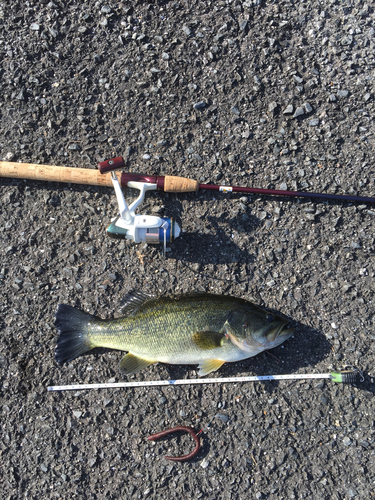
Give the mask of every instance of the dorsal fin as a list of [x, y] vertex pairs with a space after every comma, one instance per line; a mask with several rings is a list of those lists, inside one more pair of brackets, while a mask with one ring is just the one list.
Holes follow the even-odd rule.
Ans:
[[148, 301], [154, 299], [156, 296], [139, 291], [138, 291], [127, 293], [120, 303], [120, 309], [121, 313], [127, 316], [134, 315], [140, 308], [143, 305]]

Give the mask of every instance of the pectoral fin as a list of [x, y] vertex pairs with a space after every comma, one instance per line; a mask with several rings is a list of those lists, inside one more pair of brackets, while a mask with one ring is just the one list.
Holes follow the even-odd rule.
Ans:
[[219, 369], [225, 362], [226, 361], [216, 359], [212, 359], [210, 360], [206, 360], [200, 363], [199, 366], [200, 369], [198, 373], [199, 376], [204, 376], [210, 373]]
[[122, 359], [120, 363], [120, 370], [123, 375], [130, 375], [135, 373], [141, 370], [154, 363], [156, 361], [147, 359], [141, 358], [132, 354], [133, 353], [127, 353]]
[[202, 350], [207, 350], [217, 348], [222, 346], [226, 338], [224, 334], [218, 332], [212, 331], [204, 331], [200, 332], [196, 332], [192, 337], [193, 342]]

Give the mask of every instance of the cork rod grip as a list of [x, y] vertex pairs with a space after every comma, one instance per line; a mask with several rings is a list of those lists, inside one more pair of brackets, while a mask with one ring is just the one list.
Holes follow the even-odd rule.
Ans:
[[[0, 177], [47, 181], [91, 185], [108, 186], [112, 186], [111, 175], [109, 174], [102, 175], [98, 170], [78, 168], [47, 165], [43, 165], [26, 163], [8, 162], [0, 161]], [[118, 173], [119, 181], [122, 175]]]
[[175, 176], [165, 176], [164, 181], [164, 192], [191, 192], [198, 191], [199, 187], [198, 181], [186, 178]]

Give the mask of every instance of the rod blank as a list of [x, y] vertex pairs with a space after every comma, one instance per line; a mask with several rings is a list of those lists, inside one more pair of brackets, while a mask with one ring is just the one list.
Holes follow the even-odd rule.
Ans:
[[251, 194], [259, 194], [271, 196], [299, 197], [324, 199], [351, 202], [374, 203], [375, 197], [369, 197], [349, 195], [341, 195], [325, 193], [302, 192], [270, 189], [244, 187], [238, 186], [225, 186], [210, 184], [194, 184], [191, 189], [180, 190], [180, 183], [175, 180], [181, 179], [186, 182], [190, 180], [172, 176], [174, 180], [173, 184], [168, 182], [169, 176], [152, 176], [152, 181], [150, 176], [143, 174], [123, 173], [121, 179], [122, 185], [127, 185], [128, 182], [132, 181], [149, 182], [156, 183], [158, 189], [167, 192], [181, 192], [201, 190], [206, 190], [221, 191], [225, 193], [232, 192], [239, 192]]

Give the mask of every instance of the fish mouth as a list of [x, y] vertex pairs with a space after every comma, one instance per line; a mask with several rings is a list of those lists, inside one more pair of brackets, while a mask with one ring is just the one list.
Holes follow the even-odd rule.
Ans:
[[276, 346], [283, 342], [287, 339], [293, 335], [295, 329], [291, 325], [289, 322], [282, 322], [270, 330], [267, 335], [267, 340], [270, 342], [274, 343], [274, 346]]

